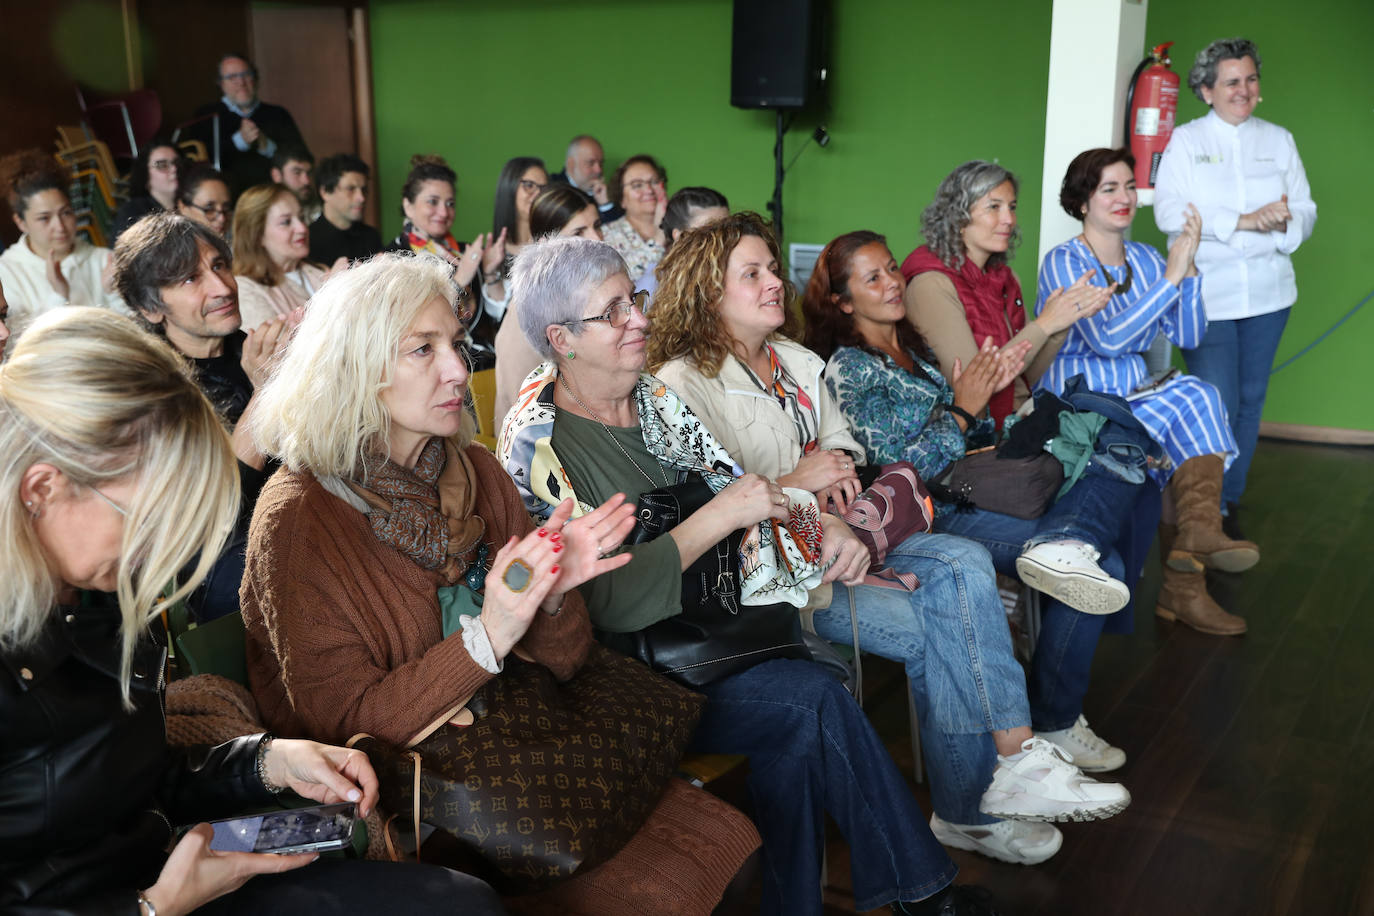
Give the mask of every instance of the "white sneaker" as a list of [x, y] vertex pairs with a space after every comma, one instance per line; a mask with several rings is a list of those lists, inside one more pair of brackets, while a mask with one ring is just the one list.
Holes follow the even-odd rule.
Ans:
[[1115, 613], [1130, 601], [1130, 591], [1124, 583], [1108, 575], [1097, 563], [1101, 553], [1089, 545], [1074, 541], [1059, 541], [1039, 544], [1025, 551], [1016, 560], [1017, 573], [1023, 583], [1083, 613], [1101, 615]]
[[937, 815], [932, 815], [929, 826], [937, 840], [945, 846], [971, 851], [1008, 863], [1030, 865], [1037, 864], [1050, 858], [1062, 847], [1062, 832], [1052, 824], [1005, 820], [985, 825], [960, 825], [946, 822]]
[[1131, 798], [1125, 787], [1117, 783], [1102, 783], [1084, 775], [1060, 747], [1041, 738], [1033, 737], [1023, 743], [1019, 760], [1000, 756], [991, 784], [981, 799], [980, 810], [991, 817], [1033, 821], [1086, 821], [1104, 819], [1120, 812], [1129, 805]]
[[1107, 772], [1120, 768], [1126, 761], [1125, 751], [1111, 745], [1092, 730], [1084, 717], [1080, 715], [1074, 725], [1067, 729], [1050, 732], [1036, 732], [1037, 736], [1057, 745], [1070, 755], [1075, 765], [1085, 772]]

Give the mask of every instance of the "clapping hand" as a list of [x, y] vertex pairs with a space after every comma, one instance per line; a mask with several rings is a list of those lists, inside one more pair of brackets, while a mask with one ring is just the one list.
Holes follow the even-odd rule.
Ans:
[[1053, 335], [1067, 329], [1080, 319], [1094, 315], [1107, 306], [1118, 285], [1114, 281], [1105, 287], [1093, 286], [1091, 282], [1094, 272], [1090, 270], [1079, 277], [1069, 286], [1053, 290], [1049, 295], [1036, 320], [1047, 335]]
[[1023, 369], [1032, 342], [1023, 340], [998, 349], [989, 335], [965, 369], [956, 357], [951, 370], [951, 383], [954, 390], [954, 405], [975, 416], [984, 409], [993, 395], [1010, 385]]
[[1185, 211], [1185, 222], [1179, 235], [1170, 246], [1166, 263], [1165, 278], [1177, 287], [1185, 277], [1196, 275], [1195, 258], [1200, 242], [1201, 228], [1201, 216], [1195, 206], [1189, 203]]

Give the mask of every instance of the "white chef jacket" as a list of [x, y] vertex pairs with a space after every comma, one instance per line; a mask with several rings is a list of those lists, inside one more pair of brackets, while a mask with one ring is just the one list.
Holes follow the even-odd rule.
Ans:
[[[1233, 126], [1213, 112], [1175, 129], [1158, 169], [1154, 206], [1156, 223], [1173, 244], [1183, 226], [1186, 205], [1193, 202], [1202, 216], [1202, 229], [1196, 264], [1202, 276], [1203, 303], [1209, 320], [1232, 320], [1270, 313], [1291, 306], [1298, 296], [1290, 255], [1311, 235], [1317, 216], [1306, 174], [1290, 131], [1254, 116]], [[1239, 216], [1277, 200], [1286, 193], [1291, 216], [1285, 232], [1236, 231]]]

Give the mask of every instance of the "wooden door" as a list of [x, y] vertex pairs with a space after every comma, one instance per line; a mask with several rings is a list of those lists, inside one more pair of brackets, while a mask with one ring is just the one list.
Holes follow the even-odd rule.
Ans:
[[[340, 152], [359, 154], [376, 176], [375, 143], [372, 135], [370, 58], [367, 52], [366, 11], [350, 3], [299, 5], [255, 2], [251, 7], [252, 54], [259, 73], [258, 91], [263, 100], [286, 107], [295, 119], [310, 150], [317, 160]], [[365, 219], [373, 225], [378, 225], [375, 196], [370, 194]]]

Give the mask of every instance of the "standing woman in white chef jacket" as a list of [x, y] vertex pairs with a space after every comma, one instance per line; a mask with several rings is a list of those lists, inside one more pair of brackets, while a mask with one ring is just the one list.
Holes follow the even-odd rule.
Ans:
[[1202, 235], [1195, 262], [1202, 276], [1202, 297], [1209, 324], [1200, 347], [1183, 351], [1190, 371], [1219, 388], [1240, 453], [1225, 475], [1222, 497], [1229, 535], [1240, 538], [1237, 511], [1256, 444], [1271, 366], [1297, 291], [1290, 255], [1312, 234], [1317, 212], [1293, 137], [1287, 130], [1252, 115], [1260, 97], [1260, 57], [1252, 41], [1236, 38], [1215, 41], [1199, 52], [1188, 76], [1189, 87], [1212, 111], [1176, 129], [1162, 158], [1157, 177], [1155, 218], [1172, 243], [1183, 227], [1187, 203], [1193, 203], [1202, 215]]

